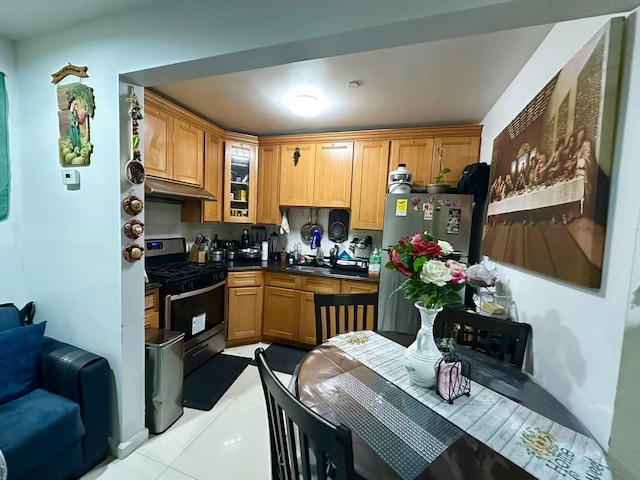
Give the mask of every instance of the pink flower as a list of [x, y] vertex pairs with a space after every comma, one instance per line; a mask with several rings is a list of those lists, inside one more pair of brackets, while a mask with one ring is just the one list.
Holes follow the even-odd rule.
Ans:
[[454, 260], [447, 260], [446, 265], [449, 269], [451, 273], [452, 278], [451, 282], [454, 284], [461, 284], [467, 280], [466, 270], [466, 266], [463, 264]]
[[423, 234], [417, 233], [410, 238], [411, 243], [415, 245], [417, 242], [421, 242], [423, 240], [422, 235]]

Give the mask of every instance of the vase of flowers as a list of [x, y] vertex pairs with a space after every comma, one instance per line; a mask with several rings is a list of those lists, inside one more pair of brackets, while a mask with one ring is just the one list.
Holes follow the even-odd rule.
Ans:
[[425, 387], [434, 386], [436, 379], [436, 365], [442, 357], [433, 338], [433, 323], [437, 314], [444, 305], [461, 301], [459, 291], [463, 288], [467, 278], [465, 264], [445, 258], [453, 252], [453, 248], [448, 242], [439, 240], [428, 232], [423, 232], [400, 240], [390, 251], [390, 260], [386, 265], [386, 269], [394, 269], [408, 277], [394, 293], [402, 291], [407, 300], [417, 300], [414, 304], [419, 311], [421, 318], [421, 327], [418, 332], [416, 339], [407, 349], [404, 356], [404, 364], [411, 381], [418, 386]]

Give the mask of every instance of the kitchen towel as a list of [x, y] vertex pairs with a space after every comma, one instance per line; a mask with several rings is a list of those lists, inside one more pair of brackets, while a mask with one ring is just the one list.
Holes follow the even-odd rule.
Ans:
[[287, 216], [287, 211], [288, 210], [284, 209], [282, 215], [280, 234], [286, 234], [290, 233], [290, 228]]
[[5, 83], [5, 77], [4, 73], [0, 72], [0, 222], [8, 217], [9, 209], [9, 194], [10, 178], [9, 163], [8, 140], [7, 102]]

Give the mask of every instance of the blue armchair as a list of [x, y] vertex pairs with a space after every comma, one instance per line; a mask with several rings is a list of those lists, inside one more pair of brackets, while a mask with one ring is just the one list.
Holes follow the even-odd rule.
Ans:
[[[1, 397], [4, 385], [0, 382], [0, 478], [2, 478], [2, 456], [9, 480], [45, 479], [50, 480], [64, 480], [81, 476], [105, 458], [108, 452], [110, 373], [106, 359], [75, 347], [41, 335], [45, 328], [40, 328], [41, 351], [36, 352], [37, 370], [36, 375], [30, 385], [17, 396]], [[4, 331], [0, 328], [0, 344], [3, 337], [14, 336], [41, 324], [8, 329], [5, 314]], [[7, 379], [6, 375], [0, 377], [8, 385], [15, 387], [15, 382]], [[5, 343], [5, 350], [19, 342], [12, 338], [10, 343]]]

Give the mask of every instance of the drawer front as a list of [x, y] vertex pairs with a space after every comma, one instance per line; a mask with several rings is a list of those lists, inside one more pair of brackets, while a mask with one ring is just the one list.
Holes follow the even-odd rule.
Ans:
[[243, 287], [256, 286], [258, 287], [263, 285], [263, 272], [259, 271], [242, 271], [238, 272], [229, 272], [227, 279], [227, 285], [229, 288], [238, 287]]
[[336, 280], [328, 278], [316, 276], [303, 276], [301, 279], [301, 290], [309, 292], [319, 293], [334, 294], [340, 293], [340, 280]]
[[290, 274], [279, 273], [269, 272], [265, 272], [265, 284], [269, 286], [284, 288], [294, 289], [299, 290], [301, 281], [299, 276]]
[[344, 294], [372, 293], [378, 292], [378, 284], [371, 282], [359, 281], [341, 280], [341, 293]]
[[145, 292], [145, 311], [159, 311], [159, 289], [153, 289]]
[[152, 311], [151, 313], [147, 313], [145, 316], [145, 328], [149, 328], [151, 327], [155, 328], [159, 328], [159, 312], [157, 311]]

